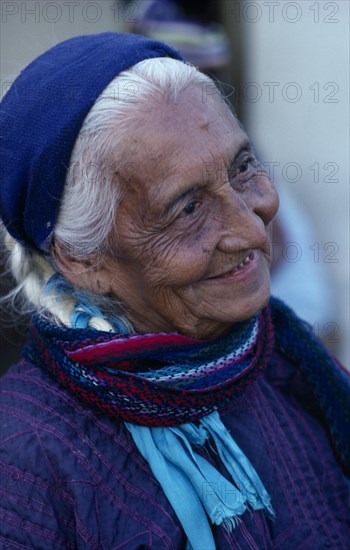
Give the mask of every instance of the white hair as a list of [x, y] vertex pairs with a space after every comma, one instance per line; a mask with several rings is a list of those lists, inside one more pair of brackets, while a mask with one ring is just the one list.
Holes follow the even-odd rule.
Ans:
[[[76, 140], [70, 161], [60, 211], [54, 230], [54, 239], [60, 243], [63, 251], [77, 259], [95, 258], [109, 251], [108, 238], [114, 226], [121, 197], [121, 186], [111, 164], [119, 161], [111, 153], [117, 151], [125, 151], [125, 144], [130, 134], [130, 126], [143, 116], [154, 98], [162, 98], [169, 102], [177, 102], [180, 93], [192, 84], [200, 85], [213, 93], [214, 85], [212, 80], [192, 66], [170, 58], [156, 58], [143, 61], [118, 75], [103, 91], [87, 115]], [[10, 253], [9, 268], [17, 282], [17, 286], [8, 296], [14, 298], [22, 291], [31, 310], [47, 315], [66, 326], [72, 326], [72, 314], [81, 308], [83, 312], [87, 301], [95, 303], [88, 325], [100, 330], [112, 331], [124, 327], [126, 332], [133, 332], [123, 312], [122, 305], [114, 300], [88, 293], [82, 299], [82, 291], [62, 282], [62, 277], [57, 275], [57, 268], [52, 258], [26, 248], [16, 242], [10, 235], [6, 234], [5, 245]]]

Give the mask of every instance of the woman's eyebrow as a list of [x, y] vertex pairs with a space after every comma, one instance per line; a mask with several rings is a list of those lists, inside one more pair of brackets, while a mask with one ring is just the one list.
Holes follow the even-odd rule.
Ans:
[[183, 201], [194, 193], [200, 189], [203, 189], [209, 185], [207, 183], [201, 184], [197, 184], [191, 185], [188, 189], [180, 190], [170, 198], [167, 201], [163, 209], [163, 213], [166, 215], [170, 213], [177, 205], [178, 203]]
[[238, 151], [239, 152], [234, 153], [234, 154], [231, 158], [231, 160], [229, 164], [229, 168], [231, 168], [239, 156], [244, 152], [253, 152], [254, 150], [252, 144], [248, 138], [241, 144], [241, 145]]

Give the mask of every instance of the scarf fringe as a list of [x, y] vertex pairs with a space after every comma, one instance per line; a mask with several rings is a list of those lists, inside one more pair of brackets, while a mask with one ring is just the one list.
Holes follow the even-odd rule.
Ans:
[[228, 533], [232, 533], [233, 530], [241, 523], [242, 523], [242, 519], [238, 516], [235, 516], [231, 517], [223, 518], [222, 523], [222, 524], [224, 528]]
[[[270, 498], [253, 466], [235, 442], [223, 424], [217, 411], [199, 420], [199, 426], [190, 423], [168, 428], [151, 428], [125, 423], [141, 455], [146, 459], [168, 498], [183, 527], [192, 548], [216, 548], [208, 520], [214, 525], [221, 526], [230, 533], [241, 521], [240, 517], [247, 511], [265, 509], [269, 515], [274, 514]], [[211, 436], [219, 456], [236, 485], [227, 479], [202, 456], [193, 450], [192, 445], [204, 445]]]
[[236, 510], [236, 514], [232, 516], [232, 511], [220, 504], [214, 509], [210, 515], [210, 519], [213, 525], [222, 525], [225, 530], [230, 534], [236, 526], [242, 521], [239, 516], [243, 514], [248, 508], [243, 504]]

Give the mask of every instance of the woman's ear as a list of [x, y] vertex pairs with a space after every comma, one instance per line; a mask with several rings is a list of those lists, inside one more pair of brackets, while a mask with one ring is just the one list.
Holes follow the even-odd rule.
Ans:
[[67, 280], [77, 287], [89, 290], [98, 294], [107, 294], [110, 290], [110, 277], [103, 267], [104, 263], [101, 258], [97, 258], [91, 257], [87, 259], [82, 259], [68, 251], [59, 241], [55, 240], [51, 248], [51, 255], [57, 265], [58, 269]]

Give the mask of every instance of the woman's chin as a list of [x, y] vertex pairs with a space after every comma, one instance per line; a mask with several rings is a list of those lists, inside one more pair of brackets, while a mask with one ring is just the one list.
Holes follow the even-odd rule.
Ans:
[[270, 298], [270, 276], [267, 266], [260, 275], [259, 280], [252, 281], [250, 285], [226, 287], [225, 289], [221, 288], [216, 288], [211, 297], [209, 292], [207, 292], [202, 302], [206, 304], [207, 314], [207, 319], [211, 316], [213, 323], [222, 321], [224, 323], [231, 323], [243, 321], [249, 319], [266, 306]]

